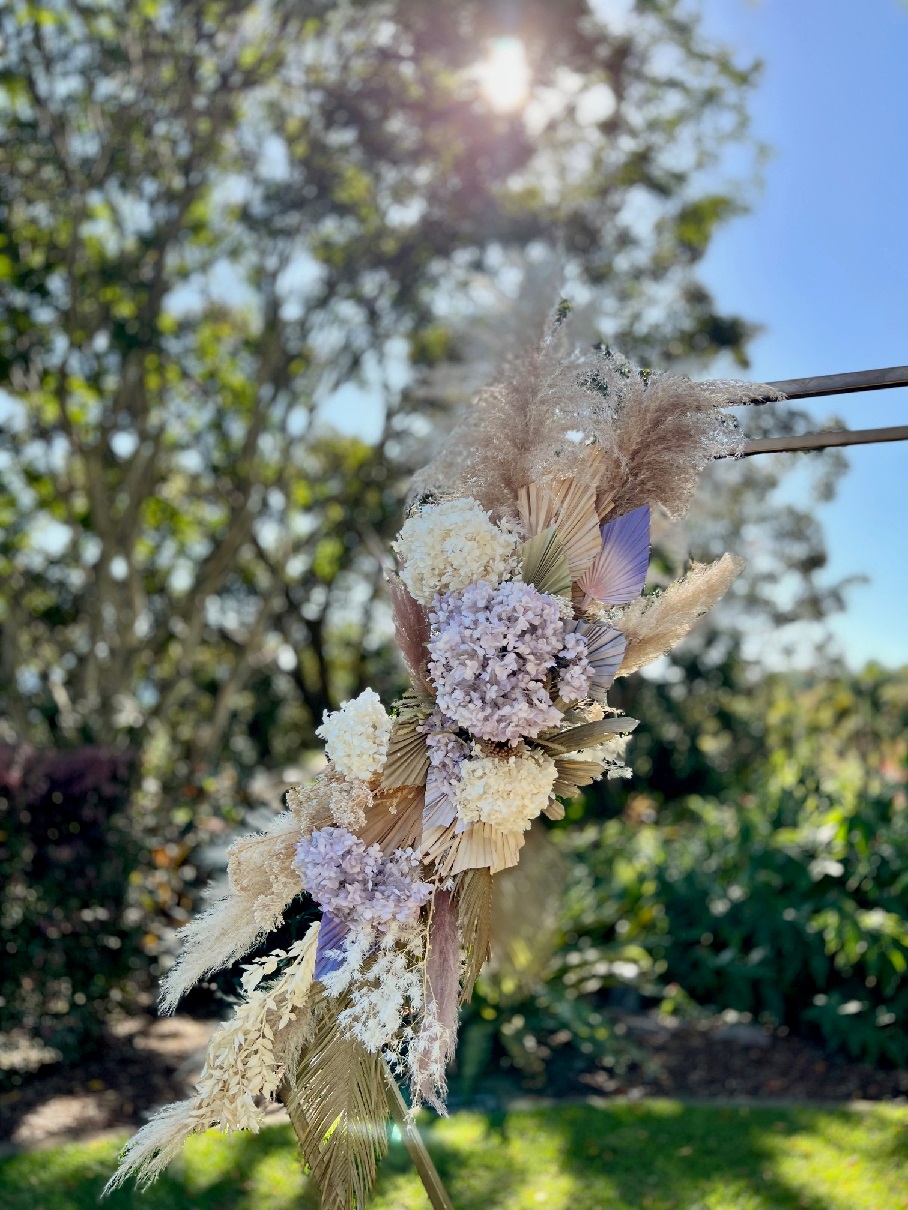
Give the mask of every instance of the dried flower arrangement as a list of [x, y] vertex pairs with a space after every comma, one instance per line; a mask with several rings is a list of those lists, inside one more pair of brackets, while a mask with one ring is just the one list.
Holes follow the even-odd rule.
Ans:
[[283, 1099], [327, 1210], [363, 1207], [386, 1145], [386, 1079], [406, 1080], [414, 1107], [425, 1101], [444, 1112], [447, 1066], [455, 1052], [458, 1006], [467, 1000], [489, 952], [495, 874], [518, 863], [528, 830], [542, 817], [561, 818], [564, 800], [599, 778], [629, 776], [624, 749], [635, 722], [609, 706], [606, 695], [615, 677], [631, 673], [669, 650], [724, 593], [742, 566], [732, 554], [694, 570], [660, 594], [642, 596], [650, 552], [650, 508], [659, 506], [675, 518], [685, 511], [704, 465], [737, 449], [736, 425], [722, 411], [768, 388], [642, 373], [613, 355], [572, 353], [558, 327], [501, 382], [484, 393], [415, 484], [413, 502], [394, 547], [400, 565], [390, 584], [397, 639], [412, 685], [389, 715], [372, 689], [327, 715], [318, 733], [325, 740], [328, 768], [313, 784], [287, 791], [284, 810], [265, 832], [238, 841], [229, 852], [229, 892], [183, 930], [184, 951], [164, 982], [161, 1007], [170, 1012], [191, 985], [249, 952], [308, 896], [321, 913], [302, 941], [247, 965], [236, 1015], [214, 1034], [196, 1096], [161, 1111], [128, 1143], [110, 1189], [135, 1172], [141, 1185], [150, 1183], [196, 1130], [259, 1129], [268, 1100]]

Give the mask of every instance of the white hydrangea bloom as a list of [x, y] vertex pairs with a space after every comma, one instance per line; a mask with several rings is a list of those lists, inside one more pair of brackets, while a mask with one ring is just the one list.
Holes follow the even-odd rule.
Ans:
[[502, 759], [495, 757], [474, 756], [461, 764], [461, 778], [454, 796], [459, 822], [464, 825], [480, 822], [489, 824], [503, 831], [525, 831], [546, 806], [557, 777], [555, 762], [541, 752], [523, 751]]
[[425, 605], [431, 604], [435, 594], [460, 589], [483, 580], [498, 584], [514, 573], [517, 538], [494, 525], [476, 500], [467, 497], [424, 507], [405, 521], [393, 547], [404, 563], [401, 576], [414, 598]]
[[387, 748], [393, 723], [385, 710], [377, 693], [371, 689], [366, 689], [356, 698], [343, 703], [338, 711], [325, 713], [323, 724], [315, 731], [325, 742], [327, 755], [338, 771], [348, 777], [366, 782], [384, 767], [387, 755]]

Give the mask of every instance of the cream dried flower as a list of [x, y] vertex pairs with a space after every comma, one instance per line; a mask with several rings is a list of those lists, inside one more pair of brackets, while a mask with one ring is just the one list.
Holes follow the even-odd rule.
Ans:
[[[126, 1145], [118, 1169], [105, 1188], [105, 1195], [120, 1186], [131, 1173], [137, 1174], [139, 1188], [146, 1188], [179, 1152], [189, 1135], [214, 1127], [225, 1133], [240, 1130], [258, 1131], [264, 1120], [263, 1100], [274, 1100], [284, 1074], [311, 1035], [312, 1024], [309, 999], [313, 977], [319, 924], [315, 925], [287, 951], [277, 950], [246, 967], [243, 979], [244, 998], [237, 1006], [233, 1017], [217, 1029], [210, 1040], [205, 1063], [194, 1096], [160, 1110]], [[286, 963], [278, 977], [259, 987], [261, 980], [274, 974], [283, 959]]]
[[525, 831], [546, 806], [557, 777], [555, 762], [540, 752], [522, 751], [505, 759], [475, 755], [461, 764], [461, 779], [455, 792], [455, 804], [460, 825], [465, 826], [475, 823], [486, 823], [504, 831]]
[[366, 689], [358, 697], [343, 703], [338, 711], [325, 713], [322, 725], [315, 731], [325, 741], [326, 753], [338, 771], [348, 777], [368, 782], [385, 764], [392, 723], [377, 693], [371, 689]]
[[404, 562], [401, 577], [415, 599], [425, 605], [431, 604], [436, 594], [464, 588], [481, 580], [497, 584], [510, 577], [515, 571], [517, 538], [493, 524], [488, 515], [475, 500], [466, 497], [427, 506], [416, 512], [405, 521], [393, 548]]

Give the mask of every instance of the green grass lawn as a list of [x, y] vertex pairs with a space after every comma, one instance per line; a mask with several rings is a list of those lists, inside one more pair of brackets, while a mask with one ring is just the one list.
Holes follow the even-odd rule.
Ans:
[[[458, 1210], [763, 1210], [908, 1210], [908, 1109], [888, 1106], [851, 1110], [690, 1107], [671, 1101], [605, 1107], [573, 1106], [512, 1112], [498, 1119], [466, 1112], [425, 1126], [425, 1136]], [[191, 1140], [182, 1159], [144, 1195], [122, 1189], [105, 1204], [111, 1210], [133, 1207], [149, 1210], [314, 1210], [318, 1201], [299, 1167], [289, 1127], [271, 1127], [256, 1135], [222, 1136], [212, 1133]], [[98, 1195], [115, 1162], [117, 1142], [99, 1142], [19, 1154], [0, 1161], [0, 1206], [5, 1210], [78, 1210], [96, 1206]], [[395, 1141], [381, 1171], [373, 1210], [422, 1210], [429, 1205], [400, 1143]]]

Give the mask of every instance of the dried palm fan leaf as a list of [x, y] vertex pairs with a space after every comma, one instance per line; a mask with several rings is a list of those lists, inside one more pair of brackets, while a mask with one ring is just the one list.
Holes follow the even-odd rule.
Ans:
[[322, 1210], [357, 1210], [365, 1204], [375, 1181], [377, 1161], [387, 1152], [385, 1073], [381, 1056], [369, 1053], [358, 1041], [345, 1035], [338, 1025], [336, 1004], [322, 996], [316, 1007], [318, 1026], [312, 1042], [304, 1048], [295, 1069], [288, 1075], [281, 1093], [304, 1157], [320, 1190]]
[[544, 829], [536, 823], [529, 831], [519, 863], [495, 876], [492, 885], [493, 902], [491, 948], [493, 956], [487, 969], [507, 991], [510, 996], [519, 995], [539, 981], [558, 944], [560, 905], [567, 877], [567, 867], [561, 852]]
[[518, 513], [527, 533], [533, 537], [554, 526], [565, 551], [571, 580], [578, 580], [598, 555], [601, 545], [598, 516], [595, 505], [595, 491], [567, 477], [547, 483], [532, 483], [518, 492], [517, 505]]
[[429, 760], [425, 735], [418, 729], [422, 720], [418, 714], [403, 714], [394, 721], [388, 748], [387, 759], [381, 775], [381, 789], [390, 790], [405, 786], [419, 786], [424, 785], [429, 766]]
[[727, 553], [710, 565], [694, 565], [685, 577], [671, 585], [660, 594], [642, 598], [633, 604], [616, 623], [626, 638], [627, 649], [617, 675], [626, 676], [667, 653], [687, 635], [697, 620], [717, 603], [743, 569], [743, 560]]
[[540, 592], [558, 596], [571, 596], [571, 577], [566, 550], [554, 526], [550, 527], [528, 540], [521, 546], [522, 577], [525, 582], [534, 585]]
[[648, 505], [644, 505], [605, 524], [601, 528], [601, 548], [593, 562], [578, 581], [578, 587], [583, 594], [582, 608], [586, 608], [592, 600], [614, 604], [627, 604], [637, 598], [643, 590], [650, 558], [650, 510]]
[[488, 868], [492, 874], [517, 863], [526, 836], [523, 832], [503, 831], [485, 823], [473, 823], [460, 832], [456, 832], [455, 825], [425, 829], [423, 836], [423, 860], [434, 864], [444, 877], [478, 868]]
[[574, 624], [574, 630], [586, 640], [587, 658], [593, 670], [593, 674], [588, 693], [592, 699], [601, 703], [605, 703], [607, 691], [612, 684], [624, 657], [627, 643], [626, 636], [620, 631], [608, 625], [581, 621]]
[[373, 797], [373, 809], [368, 813], [365, 824], [356, 832], [366, 845], [377, 844], [384, 851], [390, 852], [399, 848], [417, 847], [421, 836], [424, 796], [423, 787], [406, 785], [389, 791], [379, 790]]
[[471, 998], [476, 979], [491, 953], [493, 881], [490, 871], [486, 868], [469, 869], [460, 876], [457, 884], [456, 899], [458, 914], [458, 926], [465, 957], [464, 969], [462, 975], [461, 1002], [466, 1004]]
[[[602, 776], [604, 761], [594, 759], [584, 760], [566, 756], [556, 758], [555, 764], [559, 775], [553, 787], [552, 793], [559, 797], [574, 798], [582, 787], [592, 784]], [[557, 818], [562, 818], [565, 809], [561, 806], [561, 814]]]
[[440, 778], [434, 769], [430, 769], [426, 784], [425, 795], [425, 806], [423, 816], [423, 823], [425, 828], [446, 827], [454, 822], [456, 815], [456, 806], [449, 793], [448, 787], [444, 780]]
[[614, 736], [628, 734], [638, 725], [637, 720], [623, 716], [611, 717], [569, 728], [553, 734], [550, 733], [536, 737], [533, 743], [549, 755], [559, 756], [565, 753], [596, 747]]

